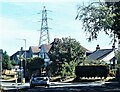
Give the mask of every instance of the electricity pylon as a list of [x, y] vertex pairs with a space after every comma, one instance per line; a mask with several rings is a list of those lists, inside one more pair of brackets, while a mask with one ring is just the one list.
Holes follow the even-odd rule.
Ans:
[[50, 43], [49, 30], [48, 31], [49, 27], [48, 29], [48, 23], [47, 18], [48, 20], [47, 15], [47, 13], [48, 9], [47, 11], [44, 5], [42, 12], [42, 19], [40, 33], [39, 46], [41, 46], [43, 44], [49, 44]]

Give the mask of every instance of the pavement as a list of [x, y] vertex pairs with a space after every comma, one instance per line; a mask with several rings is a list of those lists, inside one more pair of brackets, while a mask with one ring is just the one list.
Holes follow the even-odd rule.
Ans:
[[[30, 86], [29, 82], [25, 83], [17, 83], [13, 82], [3, 81], [2, 84], [2, 90], [14, 90], [25, 89], [30, 88]], [[59, 85], [59, 87], [62, 86], [60, 87], [64, 86], [68, 86], [77, 85], [84, 86], [87, 84], [80, 84], [72, 83], [68, 82], [73, 80], [74, 79], [70, 79], [65, 81], [59, 82], [51, 82], [50, 86], [51, 84], [52, 87], [56, 86], [55, 87]], [[98, 84], [99, 84], [99, 83], [98, 82]]]
[[[2, 78], [2, 84], [1, 82], [2, 86], [2, 90], [10, 90], [17, 89], [15, 90], [19, 89], [23, 89], [30, 88], [30, 86], [29, 82], [23, 83], [18, 82], [18, 83], [13, 82], [14, 79], [7, 80], [3, 80]], [[51, 85], [61, 84], [65, 84], [65, 82], [67, 82], [74, 80], [72, 79], [74, 78], [70, 79], [60, 82], [52, 82]], [[67, 83], [67, 84], [68, 84], [69, 83]], [[1, 92], [1, 91], [0, 90], [0, 92]]]
[[29, 82], [25, 83], [19, 83], [21, 82], [16, 83], [11, 81], [2, 80], [2, 84], [1, 82], [2, 86], [2, 90], [7, 90], [20, 89], [30, 88], [30, 86]]
[[[2, 80], [2, 90], [19, 90], [19, 89], [27, 89], [30, 88], [30, 85], [29, 82], [26, 82], [26, 83], [20, 83], [20, 82], [16, 83], [12, 81], [6, 81], [6, 80]], [[61, 86], [60, 85], [72, 85], [76, 83], [72, 83], [70, 81], [72, 81], [73, 79], [69, 79], [61, 82], [51, 82], [51, 84], [53, 87], [57, 85]], [[111, 86], [112, 85], [113, 87], [116, 87], [116, 85], [119, 85], [118, 82], [105, 82], [105, 81], [101, 82], [101, 84], [105, 84], [105, 85]], [[99, 84], [100, 81], [98, 82], [98, 81], [96, 82], [95, 83], [93, 82], [96, 85], [96, 84]], [[85, 84], [80, 84], [81, 87], [83, 85], [84, 86]], [[97, 82], [98, 82], [98, 83]], [[1, 92], [1, 91], [0, 92]]]

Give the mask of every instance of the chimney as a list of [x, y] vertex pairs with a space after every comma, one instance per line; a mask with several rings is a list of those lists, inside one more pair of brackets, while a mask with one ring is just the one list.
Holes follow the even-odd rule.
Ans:
[[22, 55], [23, 51], [23, 47], [21, 47], [19, 55]]
[[98, 46], [97, 44], [96, 50], [100, 50], [99, 44]]
[[115, 49], [115, 45], [113, 43], [112, 49], [114, 50]]

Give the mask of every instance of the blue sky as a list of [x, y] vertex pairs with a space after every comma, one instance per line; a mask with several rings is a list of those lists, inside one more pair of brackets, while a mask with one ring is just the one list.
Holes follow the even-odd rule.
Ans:
[[[27, 41], [27, 48], [25, 49], [29, 49], [29, 46], [38, 46], [39, 44], [39, 40], [40, 32], [37, 30], [41, 30], [40, 29], [41, 22], [37, 22], [41, 20], [41, 14], [37, 14], [43, 9], [43, 6], [46, 6], [46, 9], [50, 10], [53, 12], [48, 12], [48, 17], [54, 19], [52, 20], [48, 20], [48, 24], [51, 29], [49, 30], [51, 43], [52, 42], [54, 38], [70, 37], [75, 39], [80, 42], [81, 45], [88, 49], [92, 51], [95, 50], [97, 44], [99, 44], [101, 48], [101, 49], [110, 48], [112, 47], [112, 44], [109, 44], [111, 39], [103, 33], [101, 33], [97, 40], [91, 41], [93, 42], [89, 42], [86, 40], [87, 36], [86, 34], [82, 29], [82, 25], [81, 21], [75, 19], [77, 12], [77, 5], [79, 5], [85, 0], [65, 0], [67, 1], [61, 0], [62, 1], [58, 0], [57, 2], [53, 0], [38, 0], [30, 1], [32, 0], [27, 1], [27, 0], [22, 1], [22, 0], [18, 2], [19, 1], [13, 0], [0, 0], [0, 48], [7, 51], [8, 54], [11, 55], [17, 51], [22, 47], [24, 48], [25, 46], [25, 44], [23, 40], [18, 40], [19, 38], [22, 39], [26, 39]], [[86, 1], [83, 3], [88, 3], [88, 1]]]

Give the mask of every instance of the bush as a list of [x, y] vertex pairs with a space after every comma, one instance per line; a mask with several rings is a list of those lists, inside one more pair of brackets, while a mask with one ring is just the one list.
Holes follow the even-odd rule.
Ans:
[[70, 76], [71, 77], [75, 77], [75, 73], [74, 73], [76, 65], [77, 65], [77, 62], [72, 61], [68, 62], [70, 63], [66, 62], [63, 64], [62, 65], [60, 75], [61, 77], [65, 77]]
[[109, 70], [109, 75], [110, 77], [114, 77], [115, 75], [115, 71], [113, 70]]
[[91, 65], [93, 66], [76, 66], [75, 73], [77, 77], [102, 77], [100, 78], [105, 77], [106, 78], [108, 74], [109, 70], [108, 72], [108, 67], [104, 66], [97, 66], [99, 65], [95, 66]]

